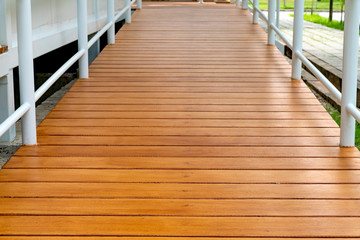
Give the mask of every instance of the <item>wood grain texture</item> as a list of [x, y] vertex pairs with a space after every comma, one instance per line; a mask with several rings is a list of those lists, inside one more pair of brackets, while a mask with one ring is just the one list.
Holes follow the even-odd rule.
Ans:
[[67, 94], [38, 127], [38, 146], [22, 146], [0, 172], [0, 239], [21, 240], [125, 240], [269, 240], [277, 239], [318, 240], [322, 239], [347, 240], [360, 238], [360, 152], [355, 148], [339, 148], [339, 128], [302, 80], [290, 80], [291, 67], [275, 46], [266, 45], [266, 35], [259, 25], [251, 24], [251, 14], [228, 4], [177, 2], [144, 2], [144, 9], [134, 12], [131, 24], [126, 24], [116, 35], [116, 44], [108, 45], [90, 66], [90, 78], [78, 80]]

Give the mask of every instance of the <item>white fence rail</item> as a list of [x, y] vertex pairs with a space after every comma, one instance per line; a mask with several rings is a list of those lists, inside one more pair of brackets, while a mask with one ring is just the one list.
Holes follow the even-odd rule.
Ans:
[[131, 22], [131, 5], [137, 1], [137, 9], [141, 8], [141, 0], [127, 0], [124, 8], [115, 14], [114, 0], [107, 0], [107, 17], [108, 23], [96, 34], [88, 42], [88, 33], [87, 28], [88, 24], [87, 13], [87, 0], [77, 0], [78, 37], [78, 52], [74, 55], [64, 64], [35, 92], [34, 87], [33, 55], [32, 50], [31, 0], [16, 0], [17, 17], [19, 73], [20, 93], [21, 106], [4, 121], [0, 125], [0, 137], [16, 123], [21, 117], [22, 121], [22, 133], [24, 145], [33, 145], [37, 144], [36, 126], [36, 114], [35, 103], [76, 61], [79, 61], [79, 78], [88, 78], [88, 50], [106, 31], [108, 38], [108, 44], [115, 43], [115, 23], [121, 16], [126, 15], [126, 22]]
[[[358, 56], [359, 32], [360, 0], [347, 0], [345, 3], [345, 20], [343, 62], [342, 93], [302, 54], [303, 28], [304, 0], [298, 0], [294, 1], [294, 16], [293, 39], [291, 43], [280, 30], [278, 26], [279, 8], [279, 0], [268, 0], [268, 18], [259, 8], [259, 0], [237, 0], [237, 6], [242, 6], [243, 9], [251, 9], [253, 16], [253, 23], [257, 23], [260, 16], [268, 25], [268, 45], [274, 45], [275, 34], [282, 39], [285, 43], [292, 51], [292, 79], [301, 79], [302, 64], [304, 64], [314, 75], [330, 92], [341, 105], [341, 129], [340, 146], [347, 147], [352, 147], [355, 143], [355, 119], [360, 123], [360, 111], [356, 108]], [[248, 2], [252, 4], [252, 8], [248, 6]], [[274, 17], [277, 10], [277, 18]]]

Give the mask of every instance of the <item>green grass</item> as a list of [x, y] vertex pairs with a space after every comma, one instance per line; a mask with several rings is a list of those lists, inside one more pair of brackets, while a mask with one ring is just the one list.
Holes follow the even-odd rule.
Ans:
[[320, 16], [317, 14], [304, 14], [304, 20], [307, 21], [319, 24], [326, 26], [330, 28], [341, 30], [344, 30], [344, 24], [345, 23], [334, 20], [330, 22], [329, 22], [328, 18]]
[[[339, 127], [341, 124], [341, 114], [338, 110], [331, 108], [325, 107], [328, 112], [334, 120], [338, 125]], [[355, 145], [360, 151], [360, 125], [357, 121], [356, 123], [355, 134]]]
[[[304, 14], [304, 20], [307, 21], [322, 25], [331, 28], [340, 30], [344, 30], [344, 24], [345, 23], [334, 20], [330, 22], [329, 22], [328, 18], [320, 16], [317, 14]], [[295, 15], [291, 14], [289, 15], [292, 17]]]
[[[281, 2], [280, 8], [283, 9], [293, 9], [294, 7], [294, 0], [285, 0], [285, 7], [284, 4], [284, 0], [280, 0]], [[329, 0], [320, 0], [322, 1], [318, 1], [317, 9], [324, 10], [329, 10]], [[264, 10], [268, 8], [268, 0], [260, 0], [259, 3], [259, 5], [260, 9]], [[341, 0], [334, 0], [334, 2], [333, 6], [334, 10], [341, 10]], [[311, 9], [313, 0], [305, 0], [305, 9]], [[315, 0], [314, 1], [314, 9], [315, 7]]]

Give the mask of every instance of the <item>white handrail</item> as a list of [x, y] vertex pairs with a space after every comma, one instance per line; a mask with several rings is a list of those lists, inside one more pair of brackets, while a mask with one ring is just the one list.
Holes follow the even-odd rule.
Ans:
[[22, 117], [28, 112], [31, 106], [29, 103], [24, 103], [13, 113], [4, 121], [0, 124], [0, 136], [1, 136], [7, 131]]
[[87, 45], [87, 48], [90, 49], [103, 34], [112, 27], [114, 23], [112, 22], [107, 23], [100, 31], [99, 31], [90, 39]]
[[45, 92], [66, 72], [67, 68], [68, 69], [85, 54], [85, 50], [83, 49], [79, 51], [64, 64], [46, 81], [36, 90], [35, 95], [35, 101], [38, 101]]
[[120, 11], [120, 12], [115, 15], [114, 20], [115, 22], [123, 15], [127, 12], [130, 6], [127, 6]]
[[320, 80], [323, 84], [330, 92], [336, 99], [340, 104], [342, 98], [342, 94], [340, 92], [324, 75], [300, 52], [298, 51], [295, 52], [296, 55], [304, 64], [315, 76], [318, 80]]
[[360, 124], [360, 113], [359, 109], [358, 109], [352, 104], [348, 104], [346, 107], [347, 112], [349, 112]]
[[270, 24], [270, 26], [276, 33], [285, 43], [292, 51], [293, 47], [291, 43], [281, 31], [280, 29], [273, 24]]

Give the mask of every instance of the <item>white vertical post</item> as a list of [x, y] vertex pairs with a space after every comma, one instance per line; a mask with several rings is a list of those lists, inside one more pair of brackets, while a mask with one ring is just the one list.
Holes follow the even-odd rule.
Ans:
[[142, 7], [142, 0], [137, 0], [137, 9], [141, 9]]
[[20, 91], [20, 100], [21, 104], [27, 103], [30, 104], [30, 108], [28, 112], [22, 117], [22, 136], [24, 145], [33, 145], [37, 144], [36, 127], [35, 93], [34, 88], [34, 78], [33, 59], [32, 36], [32, 29], [31, 6], [31, 0], [17, 0], [16, 8], [17, 22], [18, 49], [19, 65]]
[[279, 28], [280, 22], [280, 0], [276, 0], [276, 27]]
[[79, 77], [82, 78], [88, 78], [88, 50], [87, 46], [88, 42], [87, 23], [87, 0], [77, 0], [77, 10], [78, 32], [78, 49], [81, 50], [85, 50], [85, 52], [83, 56], [79, 59]]
[[236, 0], [236, 6], [239, 7], [241, 6], [241, 0]]
[[131, 7], [130, 3], [131, 5], [131, 0], [125, 0], [125, 7], [128, 7], [128, 10], [126, 11], [125, 18], [125, 22], [127, 23], [131, 23]]
[[258, 23], [259, 15], [258, 10], [257, 12], [257, 8], [259, 8], [259, 0], [253, 0], [253, 23], [256, 23], [254, 24]]
[[296, 0], [294, 3], [294, 14], [293, 35], [293, 42], [292, 63], [292, 79], [301, 79], [302, 63], [300, 59], [296, 56], [296, 51], [302, 52], [303, 30], [303, 24], [304, 4], [304, 0]]
[[268, 45], [274, 45], [275, 43], [275, 32], [272, 27], [275, 23], [275, 16], [276, 0], [268, 0]]
[[[97, 22], [99, 19], [99, 7], [98, 0], [93, 0], [94, 14], [94, 20]], [[97, 57], [100, 53], [100, 39], [98, 39], [94, 45], [93, 46], [93, 47], [89, 49], [90, 51], [91, 53], [91, 50], [90, 49], [95, 49], [92, 51], [95, 51]], [[90, 59], [92, 58], [90, 57], [89, 57]], [[91, 55], [90, 53], [89, 55]]]
[[[2, 122], [12, 114], [15, 110], [14, 96], [13, 77], [13, 71], [11, 68], [6, 76], [0, 77], [0, 122]], [[7, 3], [6, 0], [0, 0], [0, 24], [3, 24], [0, 28], [0, 45], [4, 45], [10, 48], [12, 43], [11, 36], [11, 12]], [[8, 142], [14, 140], [16, 136], [16, 129], [15, 124], [5, 133], [0, 137], [0, 141], [4, 141]], [[8, 66], [4, 66], [7, 64], [0, 63], [0, 67], [7, 68], [8, 70]]]
[[[2, 122], [7, 118], [13, 113], [15, 108], [14, 97], [13, 76], [13, 70], [10, 70], [7, 76], [1, 77], [0, 80], [0, 122]], [[16, 128], [14, 124], [5, 134], [4, 134], [0, 137], [0, 141], [4, 141], [8, 142], [14, 140], [16, 136]]]
[[344, 37], [343, 58], [343, 67], [342, 90], [341, 115], [341, 131], [340, 146], [345, 147], [352, 147], [355, 143], [355, 119], [347, 110], [347, 106], [351, 104], [356, 106], [357, 85], [358, 65], [358, 54], [359, 32], [360, 3], [359, 0], [347, 0], [345, 3]]
[[248, 8], [248, 0], [242, 0], [242, 8], [243, 10], [247, 10]]
[[108, 45], [109, 44], [114, 44], [115, 42], [115, 25], [114, 16], [115, 12], [114, 7], [114, 0], [107, 0], [107, 20], [108, 24], [110, 22], [114, 23], [112, 25], [107, 32]]

